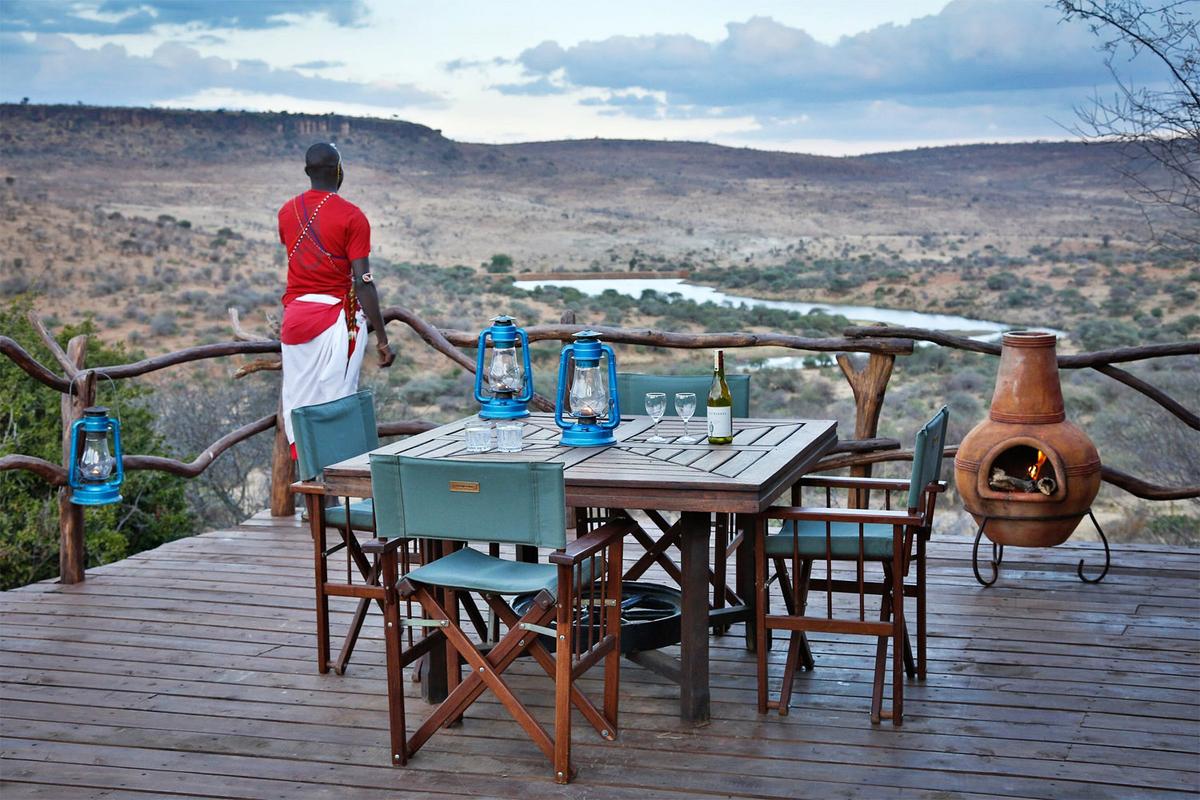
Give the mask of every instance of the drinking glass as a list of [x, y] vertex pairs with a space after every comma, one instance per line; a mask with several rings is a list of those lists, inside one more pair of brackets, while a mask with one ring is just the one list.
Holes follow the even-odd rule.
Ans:
[[665, 393], [659, 392], [650, 392], [645, 394], [645, 407], [647, 414], [654, 420], [654, 427], [651, 436], [646, 441], [652, 443], [664, 443], [670, 441], [658, 434], [658, 425], [666, 410], [666, 397]]
[[512, 453], [521, 451], [523, 440], [523, 422], [502, 422], [497, 425], [497, 448], [498, 452]]
[[480, 420], [467, 423], [465, 429], [466, 451], [474, 453], [485, 452], [491, 448], [492, 428], [491, 424], [485, 421]]
[[697, 443], [701, 438], [689, 435], [689, 422], [695, 412], [697, 402], [695, 393], [689, 392], [682, 392], [674, 394], [674, 400], [676, 412], [684, 421], [684, 435], [675, 441], [686, 444]]

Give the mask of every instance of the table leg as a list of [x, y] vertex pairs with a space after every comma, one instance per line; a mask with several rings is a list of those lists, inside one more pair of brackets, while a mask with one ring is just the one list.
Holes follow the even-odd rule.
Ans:
[[330, 665], [329, 619], [329, 602], [324, 590], [327, 579], [327, 572], [325, 554], [324, 499], [323, 495], [307, 494], [305, 498], [309, 517], [310, 531], [313, 541], [317, 651], [318, 669], [320, 673], [327, 673]]
[[682, 721], [696, 724], [707, 723], [710, 717], [708, 563], [709, 557], [710, 517], [708, 513], [684, 512], [682, 516], [682, 530], [679, 544], [681, 552], [682, 592], [681, 636], [680, 652], [681, 656], [680, 713]]

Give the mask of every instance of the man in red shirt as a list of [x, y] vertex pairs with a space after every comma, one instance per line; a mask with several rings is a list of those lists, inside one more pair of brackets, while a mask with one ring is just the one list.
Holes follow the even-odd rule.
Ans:
[[279, 234], [288, 254], [287, 288], [282, 298], [284, 313], [281, 332], [283, 377], [282, 408], [286, 432], [295, 459], [291, 414], [292, 408], [331, 401], [356, 392], [367, 338], [365, 321], [369, 319], [375, 331], [379, 366], [391, 366], [395, 357], [388, 344], [377, 293], [369, 267], [370, 225], [361, 209], [337, 195], [344, 176], [340, 153], [332, 143], [318, 143], [307, 149], [305, 170], [313, 187], [285, 203], [278, 213]]

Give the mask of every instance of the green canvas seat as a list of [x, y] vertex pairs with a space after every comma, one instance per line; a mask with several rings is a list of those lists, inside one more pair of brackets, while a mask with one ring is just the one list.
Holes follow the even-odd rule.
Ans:
[[[402, 765], [439, 729], [457, 721], [485, 689], [490, 689], [552, 763], [556, 783], [568, 783], [573, 775], [570, 757], [572, 706], [606, 739], [615, 739], [619, 674], [622, 541], [636, 526], [626, 517], [616, 518], [566, 544], [565, 493], [562, 464], [529, 462], [472, 462], [372, 453], [371, 460], [372, 489], [380, 538], [363, 548], [380, 556], [385, 594], [385, 631], [392, 764]], [[409, 738], [405, 721], [403, 668], [422, 653], [436, 654], [444, 644], [447, 697]], [[502, 673], [521, 655], [527, 653], [555, 681], [553, 737], [511, 691]], [[477, 593], [508, 630], [484, 648], [474, 644], [459, 626], [459, 611]], [[455, 549], [457, 541], [555, 548], [547, 564], [511, 561], [467, 547]], [[401, 575], [395, 556], [396, 543], [404, 537], [420, 537], [443, 556]], [[576, 679], [597, 664], [603, 664], [604, 700], [598, 708], [576, 684]], [[400, 631], [406, 625], [427, 631], [427, 635], [405, 652]], [[417, 601], [425, 618], [402, 620], [398, 609], [401, 601]], [[532, 596], [520, 616], [504, 596]], [[553, 642], [554, 656], [543, 642]], [[463, 661], [470, 673], [462, 677]]]
[[[824, 522], [810, 520], [796, 521], [785, 521], [779, 532], [766, 537], [766, 552], [768, 556], [789, 557], [793, 556], [793, 536], [800, 557], [810, 559], [824, 559], [826, 555], [826, 526]], [[858, 523], [834, 522], [830, 524], [830, 549], [832, 558], [842, 560], [857, 560], [859, 552], [859, 527]], [[862, 524], [864, 557], [868, 560], [883, 560], [892, 558], [893, 526], [875, 523]]]
[[[373, 531], [375, 527], [373, 503], [371, 499], [350, 502], [349, 506], [350, 512], [350, 527], [356, 530]], [[344, 528], [346, 523], [346, 511], [344, 506], [330, 506], [325, 509], [325, 519], [329, 525], [340, 528]]]
[[405, 577], [411, 580], [441, 587], [506, 595], [530, 593], [545, 590], [552, 593], [557, 592], [557, 567], [548, 563], [531, 563], [502, 560], [469, 548], [464, 548], [408, 573]]
[[[644, 397], [647, 392], [662, 392], [666, 394], [669, 414], [677, 414], [674, 405], [674, 394], [682, 392], [696, 393], [697, 400], [695, 418], [707, 418], [706, 399], [712, 383], [712, 375], [661, 375], [619, 372], [617, 377], [622, 409], [625, 413], [644, 414]], [[750, 398], [750, 376], [746, 374], [727, 374], [726, 379], [732, 398], [732, 413], [735, 418], [745, 418], [749, 416]]]
[[[411, 571], [404, 576], [411, 580], [447, 588], [505, 595], [535, 593], [543, 589], [553, 594], [557, 592], [558, 580], [557, 568], [552, 564], [532, 563], [499, 559], [470, 548], [465, 548]], [[603, 572], [603, 558], [596, 557], [585, 560], [575, 572], [575, 582], [587, 586]]]

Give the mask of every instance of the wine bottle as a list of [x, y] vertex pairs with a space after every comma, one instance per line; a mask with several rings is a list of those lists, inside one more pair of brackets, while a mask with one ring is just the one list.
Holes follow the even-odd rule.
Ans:
[[731, 444], [733, 440], [732, 423], [732, 397], [725, 377], [723, 351], [717, 350], [714, 354], [714, 375], [707, 399], [708, 443], [716, 445]]

